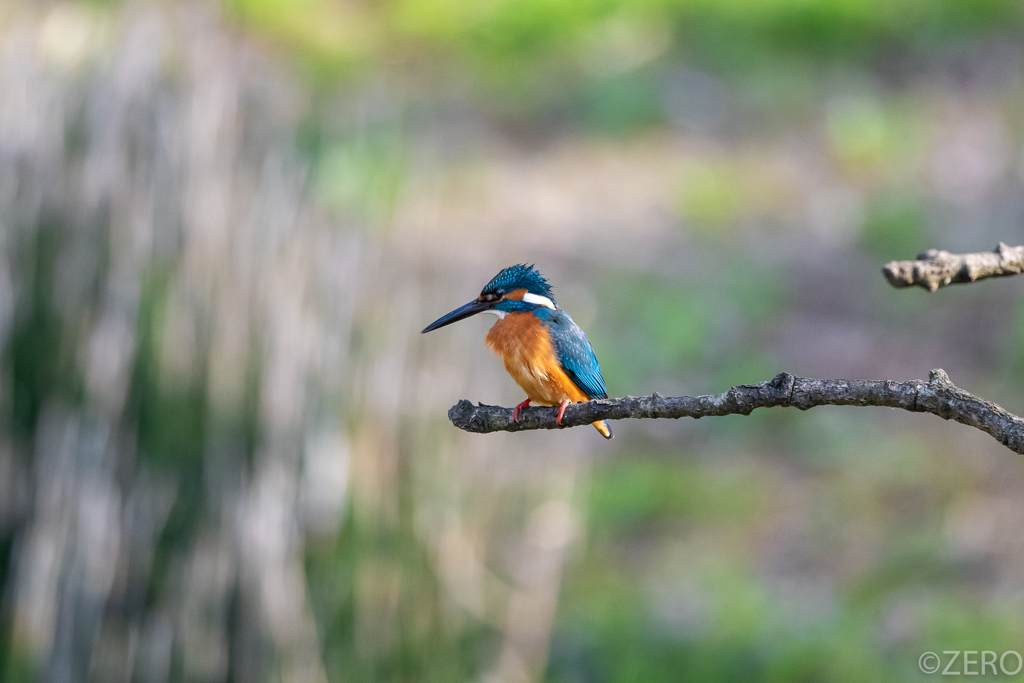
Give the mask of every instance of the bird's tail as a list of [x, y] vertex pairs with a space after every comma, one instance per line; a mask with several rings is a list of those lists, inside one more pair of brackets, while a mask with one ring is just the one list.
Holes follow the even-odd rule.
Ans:
[[613, 439], [613, 434], [607, 420], [602, 421], [597, 421], [592, 423], [595, 428], [599, 431], [604, 438], [609, 439]]

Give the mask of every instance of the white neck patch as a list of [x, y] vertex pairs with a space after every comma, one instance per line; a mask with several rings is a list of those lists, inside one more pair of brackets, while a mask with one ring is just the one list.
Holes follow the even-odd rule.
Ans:
[[484, 312], [495, 315], [498, 319], [502, 319], [506, 316], [506, 312], [500, 310], [494, 309], [490, 309]]
[[546, 297], [528, 292], [523, 295], [523, 301], [529, 303], [545, 307], [554, 310], [557, 308], [552, 301]]

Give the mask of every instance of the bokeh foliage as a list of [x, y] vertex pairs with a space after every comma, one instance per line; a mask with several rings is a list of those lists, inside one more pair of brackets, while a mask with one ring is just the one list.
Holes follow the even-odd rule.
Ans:
[[482, 97], [499, 111], [526, 112], [543, 117], [562, 108], [592, 110], [591, 121], [602, 123], [600, 112], [622, 107], [633, 112], [633, 123], [648, 125], [660, 94], [644, 67], [689, 63], [724, 74], [767, 76], [769, 88], [778, 82], [766, 72], [810, 64], [815, 70], [851, 64], [887, 70], [983, 39], [1017, 36], [1024, 23], [1019, 5], [1011, 0], [984, 0], [968, 3], [946, 0], [510, 0], [470, 4], [447, 0], [393, 0], [377, 3], [337, 3], [326, 0], [229, 0], [225, 6], [242, 25], [283, 45], [317, 76], [330, 79], [397, 65], [425, 76], [438, 67], [444, 75], [469, 72]]

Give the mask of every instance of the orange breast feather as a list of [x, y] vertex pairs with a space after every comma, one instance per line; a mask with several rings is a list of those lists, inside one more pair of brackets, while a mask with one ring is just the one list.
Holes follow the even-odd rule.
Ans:
[[556, 406], [566, 399], [575, 402], [590, 400], [566, 375], [557, 359], [549, 335], [540, 320], [530, 313], [512, 313], [497, 321], [488, 332], [485, 342], [492, 351], [503, 359], [507, 371], [533, 402], [541, 405]]

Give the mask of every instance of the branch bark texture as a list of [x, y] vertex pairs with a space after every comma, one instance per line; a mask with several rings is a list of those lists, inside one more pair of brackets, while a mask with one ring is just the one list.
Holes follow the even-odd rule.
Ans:
[[1016, 275], [1024, 273], [1024, 246], [1011, 247], [1001, 242], [992, 252], [953, 254], [943, 250], [931, 249], [919, 254], [916, 261], [891, 261], [882, 268], [883, 273], [891, 285], [898, 288], [919, 286], [930, 291], [955, 283], [967, 283], [986, 278]]
[[651, 396], [607, 399], [571, 404], [566, 409], [561, 426], [555, 424], [557, 407], [531, 407], [522, 410], [518, 421], [513, 421], [511, 408], [484, 405], [462, 400], [450, 409], [448, 415], [453, 424], [463, 430], [476, 433], [509, 432], [581, 426], [599, 420], [700, 417], [749, 414], [756, 408], [777, 407], [794, 407], [804, 410], [823, 405], [879, 406], [933, 414], [947, 420], [953, 420], [982, 430], [1015, 452], [1024, 454], [1024, 420], [993, 403], [973, 395], [955, 386], [942, 369], [931, 370], [929, 380], [893, 381], [800, 378], [788, 373], [781, 373], [771, 380], [752, 385], [737, 386], [721, 394], [692, 397], [663, 397], [656, 393]]

